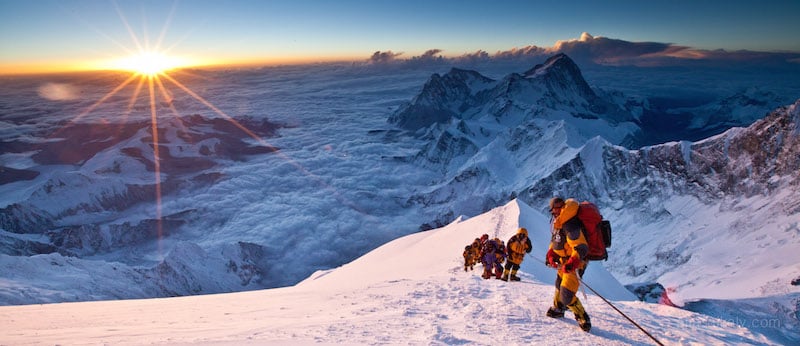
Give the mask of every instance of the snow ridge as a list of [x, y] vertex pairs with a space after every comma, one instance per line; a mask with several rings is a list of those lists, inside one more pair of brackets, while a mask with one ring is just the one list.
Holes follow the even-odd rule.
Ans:
[[[385, 344], [554, 344], [563, 342], [598, 345], [650, 344], [651, 340], [591, 292], [580, 296], [594, 324], [591, 333], [582, 332], [569, 314], [563, 319], [547, 318], [543, 312], [552, 304], [554, 271], [540, 263], [547, 246], [547, 218], [523, 203], [514, 201], [476, 217], [455, 222], [442, 228], [398, 238], [341, 267], [317, 273], [293, 287], [238, 293], [177, 298], [0, 307], [0, 323], [6, 328], [0, 334], [0, 342], [11, 344], [93, 343], [126, 344], [267, 344], [278, 343]], [[589, 284], [664, 343], [729, 344], [769, 344], [770, 340], [733, 322], [706, 316], [667, 306], [634, 301], [632, 296], [600, 266], [592, 265], [584, 277]], [[531, 230], [534, 250], [523, 262], [521, 283], [480, 279], [479, 269], [464, 273], [460, 250], [479, 233], [489, 230], [502, 239], [510, 238], [521, 225]]]

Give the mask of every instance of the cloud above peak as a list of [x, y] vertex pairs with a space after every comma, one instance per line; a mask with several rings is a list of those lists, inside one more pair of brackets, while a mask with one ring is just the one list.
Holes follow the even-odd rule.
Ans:
[[602, 36], [598, 36], [596, 37], [587, 32], [582, 32], [582, 33], [579, 39], [573, 39], [561, 40], [557, 41], [554, 47], [558, 47], [562, 44], [573, 42], [588, 42], [593, 40], [596, 38], [602, 38]]
[[548, 56], [560, 53], [566, 54], [576, 61], [583, 65], [589, 64], [615, 66], [717, 66], [747, 65], [778, 66], [792, 68], [799, 67], [800, 52], [766, 52], [744, 51], [706, 50], [668, 43], [644, 41], [636, 42], [593, 35], [587, 32], [582, 32], [579, 38], [559, 40], [551, 47], [539, 47], [534, 45], [522, 47], [516, 47], [503, 51], [498, 51], [493, 54], [480, 50], [451, 58], [442, 58], [440, 49], [432, 49], [419, 56], [403, 59], [398, 57], [403, 53], [383, 52], [375, 52], [369, 61], [373, 63], [404, 62], [417, 64], [449, 61], [453, 63], [472, 63], [494, 61], [536, 61]]
[[677, 53], [689, 49], [686, 47], [673, 45], [669, 43], [649, 42], [632, 42], [619, 39], [613, 39], [600, 36], [594, 36], [584, 31], [579, 39], [575, 39], [558, 41], [553, 47], [546, 49], [550, 54], [560, 53], [564, 53], [577, 60], [586, 61], [590, 61], [597, 64], [608, 65], [629, 64], [636, 65], [639, 59], [649, 60], [661, 56], [673, 56]]
[[635, 42], [598, 36], [594, 36], [587, 32], [583, 32], [579, 39], [574, 39], [557, 41], [553, 47], [545, 49], [549, 54], [564, 53], [578, 61], [603, 65], [663, 66], [698, 65], [724, 65], [751, 64], [775, 66], [779, 65], [788, 66], [796, 65], [800, 56], [800, 52], [759, 52], [742, 50], [738, 51], [714, 50], [707, 50], [660, 42]]
[[369, 62], [378, 64], [383, 63], [388, 63], [397, 60], [397, 58], [404, 53], [395, 53], [390, 50], [385, 52], [379, 51], [374, 52], [372, 56], [368, 60]]

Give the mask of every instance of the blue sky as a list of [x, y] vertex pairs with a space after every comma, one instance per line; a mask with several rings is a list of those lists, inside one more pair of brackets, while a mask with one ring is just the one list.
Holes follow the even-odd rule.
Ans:
[[170, 48], [169, 53], [209, 61], [233, 61], [298, 62], [337, 59], [366, 59], [375, 51], [403, 52], [407, 56], [417, 55], [429, 49], [441, 49], [446, 56], [483, 50], [489, 53], [532, 45], [550, 48], [556, 41], [579, 38], [582, 32], [634, 42], [652, 41], [704, 49], [775, 51], [800, 51], [800, 41], [795, 36], [800, 30], [800, 1], [622, 1], [418, 1], [350, 0], [328, 1], [216, 1], [194, 0], [175, 1], [35, 0], [0, 0], [0, 71], [28, 66], [83, 64], [130, 55], [136, 46], [123, 21], [123, 16], [142, 45], [147, 37], [152, 48], [164, 30], [161, 49]]

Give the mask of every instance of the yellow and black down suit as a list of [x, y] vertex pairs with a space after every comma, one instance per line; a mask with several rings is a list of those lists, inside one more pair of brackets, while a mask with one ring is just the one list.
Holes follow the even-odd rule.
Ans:
[[588, 323], [588, 316], [576, 294], [579, 288], [580, 281], [587, 264], [586, 257], [589, 248], [582, 229], [583, 225], [577, 216], [579, 204], [575, 199], [567, 199], [559, 215], [553, 221], [550, 248], [555, 255], [555, 260], [559, 265], [555, 284], [556, 290], [554, 300], [554, 308], [563, 311], [565, 307], [570, 309], [579, 321], [586, 320]]
[[464, 262], [464, 271], [472, 270], [474, 269], [475, 259], [473, 255], [472, 247], [469, 245], [467, 245], [464, 250], [462, 256], [463, 254]]
[[520, 228], [517, 233], [508, 240], [507, 245], [507, 249], [508, 257], [504, 269], [503, 275], [501, 279], [507, 281], [510, 279], [512, 281], [520, 281], [520, 278], [515, 275], [520, 268], [520, 265], [523, 260], [526, 253], [530, 253], [532, 249], [532, 245], [528, 235], [527, 229], [523, 228]]

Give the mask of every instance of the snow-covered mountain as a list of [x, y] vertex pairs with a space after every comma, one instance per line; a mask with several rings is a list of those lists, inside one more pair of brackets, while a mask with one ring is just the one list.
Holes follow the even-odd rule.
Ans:
[[409, 103], [402, 106], [389, 118], [389, 122], [408, 130], [415, 131], [426, 128], [433, 124], [440, 124], [446, 127], [459, 128], [460, 120], [471, 120], [484, 125], [470, 130], [478, 133], [496, 135], [495, 126], [514, 127], [535, 118], [563, 120], [570, 123], [590, 124], [597, 129], [589, 133], [583, 133], [569, 138], [576, 143], [582, 143], [596, 133], [603, 133], [616, 143], [623, 143], [638, 132], [635, 116], [618, 105], [600, 97], [589, 87], [576, 64], [566, 55], [558, 54], [522, 74], [512, 73], [497, 81], [484, 76], [475, 71], [454, 69], [442, 76], [436, 74], [432, 75], [419, 94]]
[[[580, 295], [594, 325], [590, 333], [580, 331], [570, 314], [559, 320], [546, 317], [544, 312], [552, 302], [554, 271], [539, 262], [546, 250], [549, 234], [547, 217], [520, 202], [512, 202], [466, 221], [460, 219], [445, 227], [396, 239], [341, 267], [319, 272], [293, 287], [238, 293], [159, 299], [70, 303], [0, 307], [0, 343], [17, 345], [62, 343], [67, 344], [237, 344], [387, 344], [552, 344], [565, 342], [599, 345], [652, 344], [652, 340], [591, 291]], [[639, 302], [600, 266], [590, 265], [584, 281], [663, 344], [766, 344], [782, 342], [750, 330], [734, 321], [710, 317], [663, 305]], [[535, 249], [523, 262], [521, 283], [480, 279], [479, 270], [463, 272], [462, 247], [484, 232], [506, 240], [521, 226], [529, 228]]]
[[[62, 103], [26, 98], [27, 84], [2, 85], [7, 113], [0, 113], [0, 273], [0, 304], [22, 304], [207, 294], [293, 285], [317, 270], [339, 266], [397, 237], [479, 215], [517, 198], [541, 213], [552, 195], [593, 200], [616, 229], [610, 261], [598, 264], [644, 296], [664, 291], [675, 304], [707, 313], [734, 310], [737, 317], [780, 316], [782, 338], [796, 340], [798, 302], [797, 231], [797, 104], [782, 108], [755, 124], [700, 141], [675, 141], [643, 148], [624, 147], [632, 136], [654, 133], [645, 125], [651, 101], [608, 90], [592, 89], [569, 58], [560, 54], [523, 73], [492, 79], [473, 71], [456, 69], [434, 74], [420, 70], [385, 71], [336, 66], [310, 66], [241, 71], [199, 72], [185, 83], [231, 114], [242, 127], [199, 106], [190, 98], [175, 91], [173, 100], [159, 107], [160, 179], [156, 179], [149, 107], [131, 107], [135, 100], [126, 95], [112, 98], [76, 123], [95, 99]], [[100, 78], [85, 94], [103, 97]], [[738, 119], [761, 117], [737, 110]], [[161, 202], [155, 197], [160, 180]]]
[[[414, 132], [428, 142], [414, 155], [402, 159], [442, 173], [444, 178], [409, 199], [409, 203], [427, 206], [436, 205], [449, 205], [430, 226], [443, 225], [459, 214], [474, 215], [506, 201], [524, 188], [528, 182], [540, 179], [567, 162], [570, 153], [591, 138], [602, 135], [616, 144], [627, 143], [640, 133], [635, 113], [624, 107], [598, 96], [587, 84], [574, 62], [567, 55], [559, 54], [522, 74], [513, 73], [498, 81], [482, 76], [478, 72], [453, 69], [442, 77], [435, 73], [411, 102], [402, 106], [389, 118], [389, 122]], [[464, 198], [460, 191], [471, 191], [472, 197]]]
[[[595, 128], [576, 128], [577, 123], [536, 117], [505, 127], [496, 127], [492, 137], [471, 129], [480, 126], [480, 120], [461, 119], [454, 121], [415, 156], [416, 162], [423, 156], [425, 165], [439, 165], [446, 178], [432, 186], [420, 189], [408, 202], [439, 211], [438, 225], [445, 224], [460, 212], [476, 213], [516, 197], [543, 209], [553, 195], [593, 200], [616, 225], [615, 239], [620, 239], [605, 266], [621, 281], [632, 286], [658, 284], [664, 285], [672, 302], [678, 304], [700, 300], [718, 302], [691, 305], [708, 311], [722, 299], [727, 309], [740, 304], [753, 313], [782, 316], [797, 327], [797, 313], [800, 309], [800, 267], [798, 228], [800, 197], [800, 137], [799, 122], [800, 106], [799, 102], [780, 108], [746, 128], [734, 128], [714, 137], [696, 142], [681, 141], [631, 150], [614, 144], [602, 137], [603, 133], [575, 147], [569, 140], [572, 133], [589, 133]], [[457, 137], [460, 143], [474, 143], [470, 151], [458, 150], [459, 146], [441, 144], [443, 139]], [[761, 298], [763, 306], [754, 308], [745, 300]], [[725, 249], [741, 246], [735, 255]], [[460, 156], [457, 165], [447, 159]], [[739, 114], [733, 114], [730, 121], [737, 121]]]

